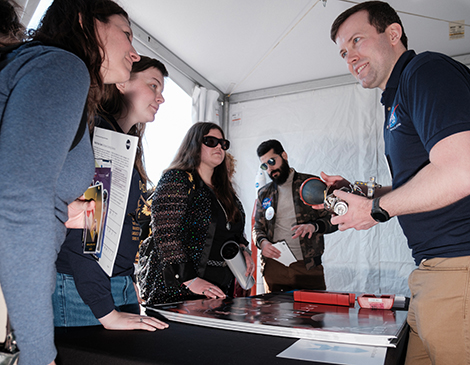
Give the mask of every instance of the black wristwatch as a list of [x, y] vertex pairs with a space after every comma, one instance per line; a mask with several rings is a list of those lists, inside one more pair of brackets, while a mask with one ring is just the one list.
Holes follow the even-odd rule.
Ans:
[[374, 220], [380, 223], [381, 222], [385, 222], [389, 220], [390, 216], [388, 212], [380, 207], [379, 204], [380, 198], [374, 198], [371, 211], [371, 215]]

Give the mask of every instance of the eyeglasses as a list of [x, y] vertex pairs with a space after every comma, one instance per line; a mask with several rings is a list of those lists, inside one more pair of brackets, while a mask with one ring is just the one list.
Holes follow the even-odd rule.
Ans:
[[207, 136], [203, 138], [203, 144], [211, 148], [215, 148], [219, 143], [224, 151], [230, 148], [230, 141], [225, 139], [219, 139], [215, 137], [211, 136]]
[[276, 163], [275, 159], [278, 157], [276, 156], [277, 157], [273, 157], [269, 159], [266, 163], [262, 163], [260, 166], [261, 169], [265, 171], [268, 169], [268, 163], [270, 166], [274, 166]]

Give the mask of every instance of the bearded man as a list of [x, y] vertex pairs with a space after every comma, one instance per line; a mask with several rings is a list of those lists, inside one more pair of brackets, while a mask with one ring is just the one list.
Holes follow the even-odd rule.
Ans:
[[[331, 233], [337, 230], [337, 226], [332, 225], [330, 221], [331, 214], [324, 209], [316, 210], [303, 203], [299, 194], [300, 188], [303, 182], [314, 175], [299, 173], [289, 166], [287, 154], [279, 141], [275, 140], [269, 140], [260, 144], [256, 151], [261, 163], [261, 169], [266, 170], [272, 181], [259, 189], [256, 207], [255, 224], [253, 228], [253, 236], [257, 246], [261, 250], [263, 266], [262, 270], [267, 293], [299, 289], [325, 290], [326, 286], [321, 258], [324, 251], [324, 234]], [[284, 240], [297, 261], [287, 266], [277, 261], [281, 255], [281, 251], [273, 245]]]

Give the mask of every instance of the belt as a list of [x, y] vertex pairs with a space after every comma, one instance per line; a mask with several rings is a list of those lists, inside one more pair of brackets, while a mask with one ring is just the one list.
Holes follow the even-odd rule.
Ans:
[[208, 266], [223, 267], [227, 266], [227, 265], [226, 261], [209, 260], [208, 259], [207, 264]]

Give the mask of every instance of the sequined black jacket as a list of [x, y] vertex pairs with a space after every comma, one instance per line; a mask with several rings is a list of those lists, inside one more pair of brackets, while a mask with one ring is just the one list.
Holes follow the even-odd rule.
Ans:
[[[195, 277], [203, 277], [212, 244], [213, 236], [216, 227], [211, 221], [211, 191], [203, 182], [197, 174], [193, 174], [180, 170], [169, 170], [163, 175], [156, 188], [152, 205], [152, 239], [144, 241], [140, 249], [139, 269], [138, 276], [142, 297], [149, 305], [179, 301], [194, 298], [195, 294], [185, 287], [183, 283]], [[241, 230], [237, 237], [239, 243], [248, 245]], [[244, 221], [245, 218], [241, 203], [237, 200]]]

